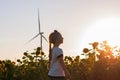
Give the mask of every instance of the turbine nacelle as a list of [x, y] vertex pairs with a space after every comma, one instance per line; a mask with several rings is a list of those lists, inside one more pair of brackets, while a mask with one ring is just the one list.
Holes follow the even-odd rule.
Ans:
[[43, 36], [44, 32], [41, 32], [40, 24], [39, 13], [39, 8], [38, 11], [38, 21], [39, 33], [31, 39], [28, 41], [28, 43], [32, 41], [34, 39], [40, 35], [40, 42], [41, 52], [42, 50], [42, 38], [44, 38], [44, 41], [45, 39], [47, 43], [48, 42], [46, 38], [44, 37], [46, 36]]
[[39, 34], [44, 34], [44, 32], [40, 32]]

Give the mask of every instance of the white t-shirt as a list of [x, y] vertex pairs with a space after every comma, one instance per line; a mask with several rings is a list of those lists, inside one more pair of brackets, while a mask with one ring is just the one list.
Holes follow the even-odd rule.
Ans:
[[63, 55], [63, 53], [62, 49], [58, 48], [59, 47], [54, 47], [52, 50], [52, 58], [50, 64], [50, 69], [48, 75], [51, 76], [56, 76], [54, 77], [61, 76], [65, 76], [63, 69], [60, 64], [58, 57], [58, 56]]

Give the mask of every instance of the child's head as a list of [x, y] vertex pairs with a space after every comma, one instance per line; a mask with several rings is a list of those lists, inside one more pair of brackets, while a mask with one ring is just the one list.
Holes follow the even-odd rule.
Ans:
[[55, 45], [55, 44], [59, 44], [63, 43], [63, 38], [61, 34], [61, 33], [56, 30], [53, 31], [55, 32], [52, 32], [49, 36], [49, 42]]
[[52, 58], [51, 53], [52, 52], [51, 48], [51, 44], [55, 45], [53, 46], [59, 46], [62, 42], [63, 44], [63, 38], [61, 34], [61, 33], [56, 30], [53, 31], [55, 32], [52, 32], [49, 36], [49, 44], [50, 42], [49, 47], [49, 62]]

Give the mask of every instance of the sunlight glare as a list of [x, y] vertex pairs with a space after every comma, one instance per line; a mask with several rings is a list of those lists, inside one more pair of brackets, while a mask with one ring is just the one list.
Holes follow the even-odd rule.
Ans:
[[110, 46], [120, 46], [120, 29], [119, 31], [120, 25], [120, 18], [106, 18], [99, 20], [100, 21], [92, 22], [94, 23], [90, 25], [90, 26], [85, 33], [84, 37], [81, 39], [83, 39], [82, 43], [84, 47], [85, 46], [89, 44], [87, 43], [91, 43], [95, 41], [100, 42], [102, 42], [106, 40]]

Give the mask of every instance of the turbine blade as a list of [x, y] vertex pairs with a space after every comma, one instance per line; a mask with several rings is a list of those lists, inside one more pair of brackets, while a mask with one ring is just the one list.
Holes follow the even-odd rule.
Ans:
[[41, 35], [46, 41], [47, 42], [48, 42], [46, 38], [44, 37], [46, 36]]
[[39, 36], [40, 33], [39, 33], [27, 42], [28, 44], [30, 42], [38, 36]]
[[40, 23], [39, 11], [39, 7], [38, 10], [38, 21], [39, 33], [41, 32]]

